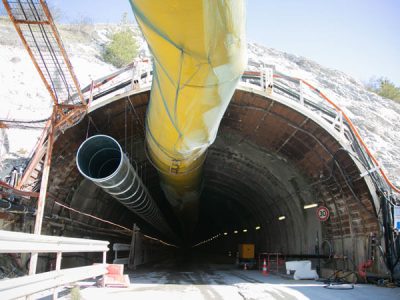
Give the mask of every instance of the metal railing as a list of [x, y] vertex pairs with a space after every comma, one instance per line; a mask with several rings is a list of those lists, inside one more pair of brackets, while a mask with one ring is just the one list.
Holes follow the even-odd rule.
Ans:
[[[376, 171], [380, 170], [380, 166], [376, 164], [360, 143], [350, 125], [343, 116], [342, 112], [336, 109], [331, 105], [321, 96], [321, 92], [317, 88], [312, 89], [309, 85], [303, 83], [306, 81], [277, 72], [271, 68], [266, 68], [261, 71], [246, 71], [243, 75], [239, 86], [246, 87], [268, 94], [272, 96], [282, 97], [287, 100], [295, 102], [311, 112], [320, 116], [322, 121], [336, 131], [347, 146], [348, 150], [357, 159], [366, 171], [361, 174], [364, 176], [369, 175], [377, 188], [382, 191], [390, 192], [391, 188], [381, 175]], [[152, 79], [152, 73], [151, 64], [147, 62], [141, 65], [139, 69], [135, 64], [131, 64], [120, 70], [107, 76], [103, 77], [82, 89], [85, 100], [90, 103], [111, 98], [122, 92], [126, 92], [144, 87], [148, 87]]]
[[[53, 299], [57, 299], [58, 292], [56, 288], [66, 284], [93, 277], [101, 276], [107, 274], [106, 259], [106, 253], [109, 249], [108, 246], [109, 242], [107, 241], [85, 239], [43, 235], [38, 235], [26, 233], [6, 231], [0, 230], [0, 253], [57, 253], [55, 270], [43, 273], [8, 279], [4, 279], [0, 281], [0, 299], [15, 299], [35, 294], [47, 290], [54, 289], [53, 295]], [[61, 269], [62, 253], [70, 253], [72, 252], [76, 253], [81, 252], [103, 252], [103, 259], [102, 263], [89, 266]]]
[[129, 262], [129, 257], [118, 257], [118, 252], [129, 252], [131, 248], [131, 245], [129, 244], [115, 243], [113, 245], [113, 250], [115, 254], [114, 261], [113, 259], [113, 264], [122, 264], [127, 265]]
[[358, 139], [354, 130], [343, 115], [342, 111], [337, 109], [328, 102], [326, 97], [316, 88], [299, 78], [294, 78], [267, 68], [260, 72], [245, 72], [242, 77], [242, 84], [253, 89], [268, 93], [272, 96], [278, 96], [297, 103], [312, 113], [318, 115], [323, 122], [338, 133], [347, 150], [362, 166], [366, 170], [359, 175], [362, 176], [370, 175], [375, 187], [380, 190], [387, 191], [391, 190], [390, 186], [378, 172], [380, 166], [376, 164]]

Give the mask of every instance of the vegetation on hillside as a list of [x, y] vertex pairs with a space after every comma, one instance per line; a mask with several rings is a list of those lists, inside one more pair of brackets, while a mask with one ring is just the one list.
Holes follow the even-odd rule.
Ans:
[[137, 55], [138, 51], [138, 47], [134, 36], [132, 31], [128, 29], [124, 29], [115, 33], [111, 35], [111, 40], [105, 47], [103, 53], [103, 60], [119, 68], [133, 61], [133, 60]]
[[134, 35], [130, 27], [128, 17], [126, 12], [122, 16], [120, 27], [121, 26], [120, 30], [112, 34], [110, 41], [104, 48], [103, 53], [103, 60], [113, 65], [118, 68], [131, 63], [138, 53], [138, 46]]
[[397, 86], [392, 82], [389, 79], [382, 77], [378, 78], [372, 78], [366, 85], [367, 89], [370, 91], [374, 92], [383, 97], [386, 98], [393, 100], [399, 103], [400, 103], [400, 87]]

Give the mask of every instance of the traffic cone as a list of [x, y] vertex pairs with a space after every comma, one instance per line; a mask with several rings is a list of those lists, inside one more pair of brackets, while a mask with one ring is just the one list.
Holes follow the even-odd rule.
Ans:
[[267, 269], [266, 260], [264, 257], [262, 272], [262, 274], [266, 276], [267, 274]]

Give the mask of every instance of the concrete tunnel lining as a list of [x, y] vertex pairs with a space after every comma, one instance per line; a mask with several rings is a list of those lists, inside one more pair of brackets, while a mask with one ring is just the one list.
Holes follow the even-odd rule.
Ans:
[[[294, 232], [293, 228], [306, 228], [303, 205], [314, 201], [315, 197], [302, 177], [290, 164], [280, 157], [266, 152], [246, 142], [240, 144], [236, 143], [240, 136], [233, 138], [231, 134], [230, 137], [219, 137], [209, 153], [209, 160], [205, 168], [206, 178], [215, 175], [220, 176], [219, 181], [215, 180], [213, 185], [206, 184], [210, 189], [217, 190], [225, 189], [219, 193], [232, 194], [245, 203], [252, 213], [252, 220], [247, 224], [243, 224], [242, 228], [253, 230], [257, 225], [261, 225], [265, 232], [271, 232], [272, 224], [279, 216], [286, 215], [284, 223], [289, 229], [292, 241], [286, 240], [285, 244], [289, 245], [285, 252], [295, 253], [310, 251], [299, 246], [304, 241], [309, 242], [303, 232]], [[209, 169], [209, 165], [222, 160], [218, 168]], [[214, 149], [220, 149], [217, 157], [213, 156]], [[237, 184], [238, 177], [245, 182], [240, 185]], [[299, 182], [295, 184], [291, 183], [297, 178]], [[226, 229], [232, 230], [232, 226], [228, 225]], [[230, 145], [225, 144], [230, 140]], [[305, 193], [307, 198], [302, 198]]]
[[[222, 121], [216, 142], [209, 149], [204, 171], [204, 188], [201, 206], [206, 208], [210, 201], [218, 202], [215, 210], [202, 209], [198, 228], [193, 237], [192, 243], [198, 242], [215, 234], [227, 231], [248, 229], [247, 238], [241, 233], [236, 236], [256, 241], [258, 250], [277, 251], [288, 253], [309, 253], [313, 251], [317, 230], [321, 239], [331, 240], [336, 253], [347, 253], [353, 258], [364, 257], [365, 249], [355, 249], [354, 238], [365, 239], [367, 232], [378, 232], [377, 219], [374, 214], [373, 197], [365, 179], [359, 179], [359, 167], [347, 153], [337, 151], [341, 146], [337, 136], [326, 131], [312, 116], [305, 117], [300, 109], [287, 106], [283, 103], [245, 89], [238, 89]], [[95, 102], [88, 116], [81, 123], [65, 132], [56, 142], [50, 179], [50, 191], [58, 200], [82, 209], [90, 207], [104, 218], [128, 227], [136, 220], [140, 225], [140, 220], [100, 190], [92, 189], [91, 195], [82, 192], [91, 185], [84, 183], [73, 163], [77, 149], [87, 136], [98, 133], [111, 135], [121, 143], [134, 158], [141, 169], [144, 180], [155, 200], [159, 204], [173, 228], [178, 229], [176, 220], [160, 189], [157, 172], [147, 160], [143, 147], [143, 126], [149, 95], [149, 88], [117, 96], [104, 102]], [[304, 210], [303, 205], [315, 201], [328, 207], [331, 211], [330, 223], [320, 224], [315, 217], [315, 210]], [[359, 199], [355, 199], [341, 175], [335, 162], [342, 167]], [[62, 215], [66, 212], [53, 207], [50, 200], [47, 204], [47, 210]], [[233, 205], [240, 203], [236, 208], [224, 212], [221, 208], [229, 202]], [[125, 114], [128, 110], [128, 131], [125, 137]], [[155, 230], [142, 223], [144, 230], [157, 235]], [[227, 242], [221, 251], [229, 250], [234, 246]], [[87, 203], [95, 200], [98, 204], [95, 208]], [[238, 223], [221, 226], [221, 221]], [[282, 215], [287, 216], [283, 222], [276, 219]], [[227, 212], [236, 214], [228, 217], [222, 215]], [[262, 230], [253, 231], [258, 224]], [[65, 191], [76, 190], [75, 195]]]

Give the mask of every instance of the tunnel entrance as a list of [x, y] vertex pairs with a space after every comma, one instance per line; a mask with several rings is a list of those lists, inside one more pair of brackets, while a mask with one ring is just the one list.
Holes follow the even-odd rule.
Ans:
[[[195, 236], [206, 239], [217, 234], [222, 234], [227, 243], [225, 252], [236, 252], [237, 245], [241, 243], [255, 243], [258, 249], [270, 252], [293, 253], [313, 253], [316, 235], [321, 235], [321, 227], [315, 215], [315, 209], [304, 210], [304, 205], [311, 203], [318, 203], [317, 193], [304, 176], [287, 160], [278, 154], [267, 151], [248, 141], [244, 140], [242, 136], [232, 131], [218, 137], [215, 143], [209, 150], [204, 172], [205, 179], [199, 221]], [[296, 227], [303, 230], [296, 231]]]
[[[199, 221], [190, 238], [184, 241], [185, 251], [214, 253], [220, 257], [234, 258], [240, 244], [254, 244], [256, 252], [275, 252], [301, 257], [309, 257], [320, 254], [341, 258], [330, 260], [325, 267], [351, 269], [366, 260], [371, 233], [375, 235], [379, 234], [377, 213], [375, 207], [377, 199], [373, 196], [370, 184], [366, 178], [360, 178], [360, 169], [350, 154], [346, 151], [335, 133], [318, 123], [318, 119], [267, 95], [240, 87], [235, 93], [222, 121], [215, 143], [209, 148], [204, 168], [203, 190], [200, 203]], [[146, 233], [165, 240], [165, 236], [80, 175], [75, 165], [76, 150], [87, 137], [97, 134], [108, 134], [117, 140], [130, 160], [135, 162], [135, 168], [174, 232], [182, 237], [182, 229], [161, 189], [157, 170], [147, 158], [144, 143], [144, 122], [150, 90], [134, 91], [103, 101], [94, 102], [86, 119], [58, 138], [55, 146], [49, 186], [52, 194], [72, 207], [85, 210], [90, 209], [103, 218], [130, 228], [134, 222]], [[316, 215], [316, 206], [326, 206], [330, 212], [330, 218], [325, 222], [319, 221]], [[47, 205], [53, 214], [63, 215], [68, 212], [53, 207], [50, 200]], [[383, 265], [378, 263], [374, 267], [376, 272], [382, 271]], [[122, 240], [128, 241], [129, 237], [125, 236]], [[111, 241], [119, 241], [113, 236]]]

